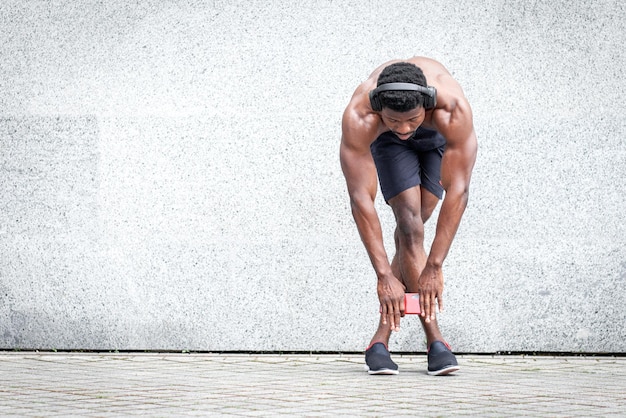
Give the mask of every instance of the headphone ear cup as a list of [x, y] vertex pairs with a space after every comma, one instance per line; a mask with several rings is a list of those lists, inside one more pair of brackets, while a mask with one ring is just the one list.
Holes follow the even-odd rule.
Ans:
[[435, 87], [429, 86], [427, 88], [428, 92], [424, 94], [423, 93], [424, 99], [424, 108], [427, 109], [432, 109], [436, 107], [436, 99], [437, 93]]
[[382, 110], [382, 106], [378, 97], [376, 90], [373, 90], [369, 92], [370, 105], [371, 103], [372, 110], [377, 111], [377, 112]]

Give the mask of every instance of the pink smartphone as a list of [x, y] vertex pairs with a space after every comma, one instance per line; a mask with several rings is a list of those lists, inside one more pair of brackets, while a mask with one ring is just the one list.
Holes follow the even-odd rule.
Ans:
[[405, 314], [420, 314], [419, 294], [415, 293], [405, 293]]
[[[404, 301], [405, 303], [405, 314], [420, 314], [419, 294], [415, 293], [405, 293]], [[382, 312], [382, 308], [380, 308], [378, 312]]]

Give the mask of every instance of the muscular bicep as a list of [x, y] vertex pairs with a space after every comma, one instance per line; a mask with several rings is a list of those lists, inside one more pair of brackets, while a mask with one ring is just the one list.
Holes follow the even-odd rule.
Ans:
[[367, 121], [355, 111], [349, 107], [344, 113], [342, 121], [342, 133], [340, 149], [340, 157], [341, 165], [351, 199], [353, 203], [361, 199], [374, 200], [377, 190], [377, 178], [376, 169], [370, 149], [370, 145], [375, 135], [375, 124]]
[[475, 133], [473, 129], [465, 139], [453, 141], [448, 143], [442, 160], [441, 177], [442, 184], [446, 192], [457, 191], [466, 193], [468, 190], [472, 172], [476, 158], [477, 152], [477, 142]]
[[360, 198], [367, 198], [374, 200], [377, 189], [377, 180], [375, 164], [371, 155], [369, 148], [355, 147], [350, 144], [346, 138], [342, 138], [342, 142], [340, 148], [340, 158], [342, 170], [345, 178], [349, 194], [352, 200]]
[[439, 132], [445, 137], [447, 142], [442, 164], [442, 184], [447, 192], [452, 189], [460, 191], [467, 192], [477, 153], [477, 140], [473, 125], [472, 112], [465, 98], [459, 100], [447, 109], [441, 109], [433, 118]]

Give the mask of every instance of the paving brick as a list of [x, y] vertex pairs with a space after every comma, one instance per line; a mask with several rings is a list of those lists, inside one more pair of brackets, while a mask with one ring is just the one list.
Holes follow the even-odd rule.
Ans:
[[345, 355], [306, 355], [134, 354], [114, 355], [98, 353], [0, 353], [0, 415], [39, 416], [118, 416], [125, 415], [194, 416], [198, 415], [245, 416], [379, 416], [383, 415], [406, 416], [626, 416], [626, 357], [589, 358], [585, 357], [519, 356], [458, 356], [462, 370], [454, 376], [432, 377], [425, 374], [426, 360], [424, 355], [404, 355], [397, 358], [401, 373], [396, 376], [369, 376], [363, 370], [363, 356]]

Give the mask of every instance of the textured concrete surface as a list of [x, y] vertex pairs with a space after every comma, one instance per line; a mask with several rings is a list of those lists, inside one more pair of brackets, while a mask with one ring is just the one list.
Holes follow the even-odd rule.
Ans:
[[[406, 2], [394, 1], [308, 1], [289, 4], [253, 1], [161, 2], [8, 1], [0, 3], [0, 348], [356, 351], [364, 348], [376, 326], [375, 278], [352, 221], [337, 155], [341, 113], [357, 84], [376, 66], [392, 58], [429, 55], [445, 63], [461, 83], [473, 107], [480, 146], [469, 206], [446, 264], [446, 311], [439, 321], [450, 343], [461, 352], [533, 351], [626, 352], [626, 202], [625, 41], [626, 6], [620, 1], [531, 3], [523, 1]], [[391, 343], [391, 349], [417, 352], [425, 350], [417, 319], [409, 319]], [[377, 202], [391, 255], [393, 218], [381, 201]]]
[[527, 356], [459, 356], [460, 372], [443, 378], [426, 375], [426, 357], [417, 355], [393, 356], [400, 366], [400, 374], [395, 376], [370, 376], [364, 370], [363, 355], [275, 355], [159, 354], [1, 353], [0, 358], [0, 415], [5, 416], [72, 416], [89, 417], [118, 416], [312, 416], [487, 417], [620, 417], [626, 414], [626, 358], [614, 358]]

